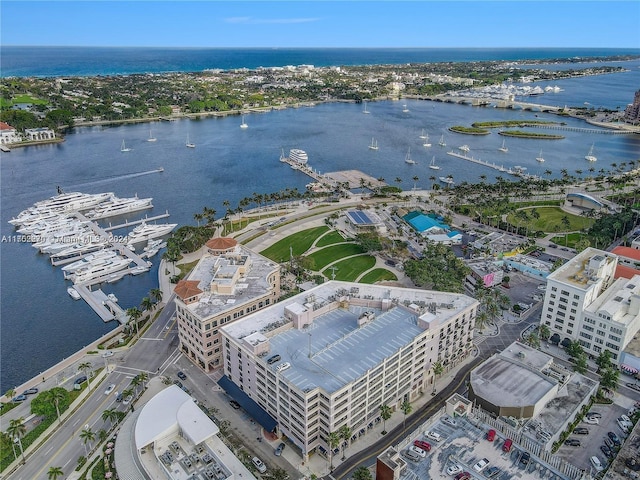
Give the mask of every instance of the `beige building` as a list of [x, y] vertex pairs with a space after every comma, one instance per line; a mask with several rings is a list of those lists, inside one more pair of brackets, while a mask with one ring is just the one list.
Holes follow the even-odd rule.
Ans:
[[305, 458], [312, 451], [328, 454], [328, 434], [346, 426], [352, 430], [351, 442], [356, 441], [381, 421], [380, 406], [385, 404], [395, 411], [405, 399], [410, 402], [432, 389], [434, 378], [432, 367], [438, 361], [446, 367], [454, 365], [470, 354], [478, 302], [465, 295], [405, 288], [329, 281], [222, 328], [225, 377], [219, 382], [241, 405], [256, 409], [255, 417], [261, 424], [260, 416], [274, 419], [280, 433], [285, 435], [298, 447]]
[[236, 240], [229, 238], [213, 238], [206, 243], [206, 251], [188, 278], [179, 282], [174, 289], [176, 296], [176, 314], [181, 351], [203, 370], [209, 371], [221, 364], [222, 350], [219, 329], [222, 325], [233, 322], [251, 313], [275, 303], [280, 295], [280, 268], [278, 264], [238, 244]]

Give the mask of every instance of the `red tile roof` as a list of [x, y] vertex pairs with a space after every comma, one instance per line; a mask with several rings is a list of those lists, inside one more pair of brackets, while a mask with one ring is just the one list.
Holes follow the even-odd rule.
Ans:
[[15, 128], [4, 122], [0, 122], [0, 130], [15, 130]]
[[211, 239], [206, 243], [206, 247], [212, 250], [224, 251], [237, 247], [238, 242], [232, 238], [226, 237], [217, 237]]
[[180, 297], [182, 300], [196, 296], [203, 292], [203, 291], [198, 288], [199, 281], [191, 280], [180, 280], [174, 289], [174, 291], [178, 297]]
[[629, 247], [621, 246], [613, 248], [612, 253], [620, 256], [630, 258], [636, 260], [640, 260], [640, 250]]
[[614, 278], [625, 278], [630, 279], [636, 275], [640, 275], [640, 270], [634, 269], [630, 267], [622, 265], [617, 265], [614, 275]]

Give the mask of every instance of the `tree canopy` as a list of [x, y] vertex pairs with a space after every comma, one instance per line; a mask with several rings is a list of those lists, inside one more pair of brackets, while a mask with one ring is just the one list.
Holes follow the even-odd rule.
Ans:
[[418, 260], [408, 260], [404, 266], [406, 275], [419, 287], [426, 287], [434, 290], [463, 293], [463, 288], [464, 278], [470, 271], [463, 261], [457, 258], [450, 248], [441, 244], [434, 244], [428, 243], [424, 250], [422, 258]]

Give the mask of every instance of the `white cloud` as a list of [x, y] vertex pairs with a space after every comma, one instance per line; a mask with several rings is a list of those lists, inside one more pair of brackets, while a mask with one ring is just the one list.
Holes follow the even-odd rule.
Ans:
[[308, 23], [315, 22], [321, 20], [318, 18], [313, 17], [305, 18], [279, 18], [269, 19], [265, 18], [243, 17], [230, 17], [225, 19], [225, 23], [244, 24], [289, 24]]

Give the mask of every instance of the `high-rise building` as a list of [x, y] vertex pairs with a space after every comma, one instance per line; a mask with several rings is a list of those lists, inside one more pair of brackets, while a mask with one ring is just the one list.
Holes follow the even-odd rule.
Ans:
[[219, 327], [234, 321], [276, 302], [280, 293], [280, 265], [238, 244], [236, 240], [229, 238], [213, 238], [206, 243], [206, 252], [188, 277], [177, 284], [174, 290], [176, 294], [176, 315], [181, 350], [190, 360], [207, 372], [221, 364], [222, 350]]
[[224, 376], [220, 384], [238, 397], [239, 402], [254, 405], [277, 422], [279, 431], [299, 447], [304, 457], [316, 449], [322, 454], [329, 450], [328, 435], [348, 426], [355, 441], [380, 421], [381, 406], [386, 405], [393, 410], [430, 390], [434, 380], [434, 365], [454, 366], [470, 353], [478, 301], [465, 295], [396, 287], [330, 281], [220, 328], [224, 351]]
[[640, 122], [640, 90], [635, 92], [633, 103], [629, 104], [626, 108], [624, 114], [624, 120], [629, 123], [636, 124]]

